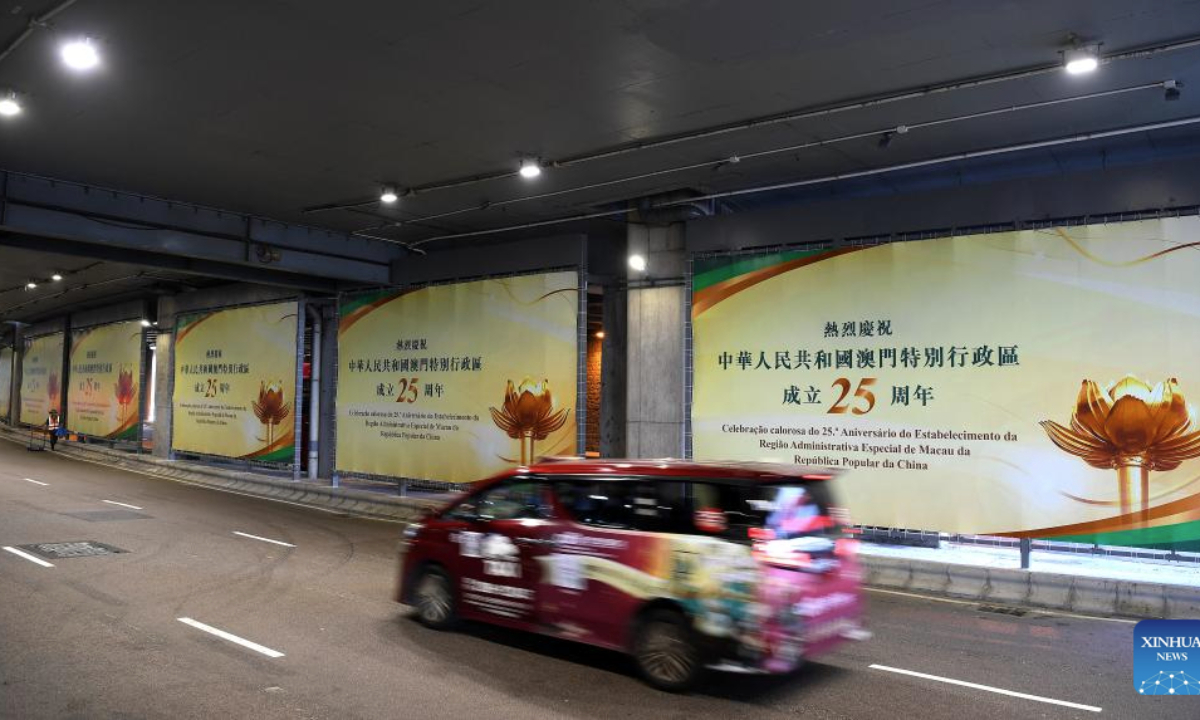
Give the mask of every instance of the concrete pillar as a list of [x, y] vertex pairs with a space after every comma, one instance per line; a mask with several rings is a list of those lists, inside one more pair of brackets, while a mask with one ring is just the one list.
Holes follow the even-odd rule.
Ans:
[[686, 291], [684, 284], [685, 254], [682, 223], [667, 225], [629, 224], [628, 253], [641, 253], [648, 260], [644, 273], [629, 269], [627, 344], [627, 453], [631, 458], [682, 457], [684, 453], [684, 327]]
[[626, 288], [613, 282], [604, 289], [604, 307], [603, 311], [605, 336], [602, 342], [600, 421], [600, 453], [602, 457], [614, 457], [619, 458], [627, 456], [627, 323], [628, 317]]
[[321, 306], [321, 313], [323, 326], [321, 354], [322, 366], [322, 376], [320, 390], [320, 426], [318, 472], [320, 478], [331, 478], [335, 469], [334, 464], [336, 406], [336, 381], [339, 369], [337, 362], [337, 337], [336, 308], [334, 302]]
[[173, 401], [172, 403], [174, 337], [173, 333], [174, 321], [173, 312], [169, 317], [169, 324], [163, 320], [164, 316], [160, 309], [160, 326], [156, 341], [156, 349], [157, 363], [155, 381], [155, 421], [153, 427], [154, 440], [153, 455], [160, 458], [169, 458], [171, 454]]

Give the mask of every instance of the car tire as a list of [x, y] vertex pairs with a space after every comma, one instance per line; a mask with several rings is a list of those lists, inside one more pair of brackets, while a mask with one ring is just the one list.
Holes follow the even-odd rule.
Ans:
[[438, 630], [450, 629], [456, 625], [458, 620], [453, 585], [448, 575], [438, 567], [429, 566], [421, 571], [414, 586], [412, 598], [418, 621], [427, 627]]
[[632, 653], [640, 673], [647, 683], [658, 689], [670, 692], [686, 692], [695, 686], [703, 671], [700, 653], [689, 621], [682, 613], [673, 610], [661, 609], [652, 611], [642, 618], [637, 627], [634, 638]]

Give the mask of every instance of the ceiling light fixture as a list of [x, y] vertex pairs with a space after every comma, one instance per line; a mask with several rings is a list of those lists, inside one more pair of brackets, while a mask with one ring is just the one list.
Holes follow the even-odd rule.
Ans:
[[62, 45], [60, 52], [63, 62], [69, 67], [75, 70], [84, 71], [90, 70], [99, 65], [100, 61], [99, 55], [91, 39], [85, 37], [80, 39], [70, 41]]
[[0, 99], [0, 116], [11, 117], [22, 113], [22, 107], [16, 94], [14, 91], [10, 91]]
[[636, 253], [629, 256], [628, 261], [630, 268], [638, 272], [646, 271], [647, 263], [645, 256]]
[[34, 289], [37, 287], [37, 283], [33, 281], [28, 281], [25, 287], [30, 290]]
[[141, 326], [147, 328], [151, 326], [151, 321], [147, 319], [144, 318], [140, 320], [140, 322]]
[[59, 281], [63, 280], [63, 276], [59, 273], [55, 272], [51, 277], [51, 280], [55, 282], [59, 282]]
[[542, 168], [540, 162], [535, 158], [526, 158], [521, 161], [519, 173], [523, 178], [530, 179], [538, 177], [542, 172]]
[[396, 202], [399, 196], [394, 186], [385, 186], [382, 190], [380, 196], [380, 201], [386, 204], [391, 204]]
[[603, 330], [600, 330], [595, 333], [595, 337], [598, 339], [602, 339], [606, 336]]
[[1077, 75], [1091, 73], [1099, 67], [1099, 44], [1093, 44], [1076, 46], [1063, 51], [1064, 59], [1064, 68], [1068, 74]]
[[1164, 91], [1164, 99], [1167, 101], [1177, 101], [1181, 96], [1181, 91], [1182, 83], [1175, 80], [1168, 80], [1163, 83]]

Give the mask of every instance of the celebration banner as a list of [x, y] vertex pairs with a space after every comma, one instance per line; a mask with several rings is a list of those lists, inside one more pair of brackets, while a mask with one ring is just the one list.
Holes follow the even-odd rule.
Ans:
[[1200, 540], [1200, 426], [1188, 399], [1200, 396], [1200, 218], [1190, 217], [948, 238], [868, 247], [696, 260], [693, 279], [694, 361], [693, 431], [695, 457], [784, 462], [849, 469], [838, 488], [856, 523], [951, 532], [1088, 539], [1115, 544], [1166, 544]]
[[178, 317], [174, 341], [173, 449], [235, 458], [291, 463], [294, 459], [294, 426], [298, 316], [298, 303], [292, 302], [218, 310]]
[[337, 463], [340, 471], [454, 482], [471, 482], [538, 456], [576, 452], [576, 402], [578, 275], [572, 271], [494, 279], [397, 292], [391, 291], [348, 298], [341, 305], [337, 399]]
[[42, 425], [47, 422], [49, 410], [54, 407], [62, 415], [62, 376], [64, 352], [64, 337], [62, 332], [25, 339], [22, 360], [22, 374], [20, 390], [20, 423], [32, 425]]
[[67, 400], [67, 422], [70, 429], [81, 434], [104, 438], [136, 441], [139, 437], [141, 360], [143, 331], [140, 322], [122, 322], [71, 331], [69, 358], [71, 388]]
[[9, 420], [11, 404], [11, 392], [13, 361], [14, 355], [11, 348], [0, 348], [0, 419]]

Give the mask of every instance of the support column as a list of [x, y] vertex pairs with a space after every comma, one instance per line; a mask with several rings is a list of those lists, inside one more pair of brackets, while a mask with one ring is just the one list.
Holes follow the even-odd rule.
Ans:
[[627, 360], [627, 453], [631, 458], [682, 457], [684, 453], [684, 314], [686, 310], [686, 289], [684, 285], [684, 262], [685, 256], [682, 223], [667, 225], [629, 224], [628, 246], [630, 254], [641, 253], [647, 260], [646, 270], [642, 273], [629, 268]]

